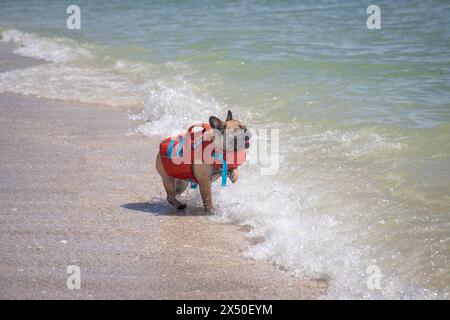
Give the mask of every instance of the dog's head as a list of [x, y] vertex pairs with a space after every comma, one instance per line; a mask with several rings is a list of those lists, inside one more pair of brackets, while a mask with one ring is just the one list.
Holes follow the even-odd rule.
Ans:
[[231, 111], [228, 111], [227, 117], [225, 121], [221, 121], [218, 117], [212, 116], [208, 119], [211, 126], [214, 131], [214, 143], [217, 147], [221, 147], [226, 151], [235, 151], [239, 150], [248, 149], [250, 145], [249, 143], [251, 136], [251, 132], [247, 128], [245, 124], [240, 121], [233, 118]]

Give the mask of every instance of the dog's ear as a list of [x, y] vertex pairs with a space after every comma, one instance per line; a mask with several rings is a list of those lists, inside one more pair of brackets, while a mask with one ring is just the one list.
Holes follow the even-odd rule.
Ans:
[[230, 110], [228, 110], [226, 121], [232, 120], [232, 114]]
[[221, 120], [214, 116], [212, 116], [209, 118], [209, 122], [210, 124], [213, 129], [217, 129], [221, 131], [223, 131], [223, 130], [225, 126], [224, 122], [221, 121]]

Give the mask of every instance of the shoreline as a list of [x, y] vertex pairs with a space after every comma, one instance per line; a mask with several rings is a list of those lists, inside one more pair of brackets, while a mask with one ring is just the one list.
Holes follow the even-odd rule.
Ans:
[[[127, 110], [0, 93], [0, 128], [1, 168], [0, 206], [2, 258], [0, 264], [0, 298], [5, 299], [315, 299], [326, 293], [327, 283], [321, 280], [302, 280], [272, 263], [246, 258], [243, 253], [252, 242], [244, 237], [245, 228], [236, 225], [216, 223], [204, 215], [200, 205], [183, 212], [175, 212], [166, 203], [161, 182], [153, 166], [159, 143], [158, 139], [126, 134], [136, 127], [136, 121], [128, 119]], [[65, 270], [71, 265], [79, 266], [81, 273], [81, 290], [69, 290], [66, 285], [68, 275]], [[15, 55], [14, 68], [30, 66]], [[0, 52], [7, 50], [2, 42]]]
[[43, 60], [38, 60], [34, 58], [21, 56], [12, 52], [17, 48], [17, 45], [9, 43], [0, 42], [0, 73], [18, 69], [23, 69], [29, 67], [36, 66], [41, 64], [48, 63]]

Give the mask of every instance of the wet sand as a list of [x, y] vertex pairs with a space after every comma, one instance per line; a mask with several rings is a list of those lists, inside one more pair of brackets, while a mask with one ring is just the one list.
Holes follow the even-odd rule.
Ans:
[[[160, 179], [153, 167], [159, 141], [131, 133], [138, 123], [128, 120], [127, 110], [91, 105], [55, 101], [2, 93], [0, 100], [0, 299], [265, 299], [315, 299], [325, 292], [327, 283], [317, 280], [301, 280], [270, 262], [252, 260], [244, 256], [245, 249], [253, 243], [244, 238], [245, 228], [234, 225], [216, 223], [204, 215], [200, 207], [177, 213], [167, 205]], [[81, 271], [81, 290], [68, 290], [66, 268], [71, 265], [77, 265]], [[1, 71], [12, 70], [11, 62], [6, 63], [3, 43], [0, 47]], [[11, 55], [14, 67], [25, 66], [29, 61]]]
[[15, 45], [7, 43], [0, 43], [0, 73], [12, 70], [24, 68], [44, 63], [44, 61], [37, 60], [29, 57], [25, 57], [14, 54], [13, 52], [16, 47]]

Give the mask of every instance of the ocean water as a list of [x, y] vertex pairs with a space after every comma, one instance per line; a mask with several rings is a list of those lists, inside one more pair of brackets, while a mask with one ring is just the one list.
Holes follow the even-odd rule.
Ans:
[[[247, 164], [241, 171], [240, 182], [225, 188], [214, 186], [219, 211], [214, 220], [254, 225], [251, 235], [265, 236], [265, 241], [250, 248], [246, 255], [253, 258], [271, 260], [304, 278], [325, 278], [330, 280], [330, 290], [324, 298], [406, 298], [448, 299], [450, 294], [450, 77], [450, 3], [446, 1], [378, 1], [381, 11], [381, 30], [368, 30], [366, 24], [368, 3], [364, 1], [92, 1], [78, 1], [81, 11], [81, 30], [67, 30], [66, 9], [72, 1], [0, 1], [0, 41], [17, 43], [17, 54], [47, 60], [47, 64], [0, 74], [0, 91], [125, 108], [142, 107], [142, 113], [134, 116], [138, 134], [164, 137], [212, 115], [224, 116], [227, 108], [257, 133], [260, 128], [279, 129], [280, 165], [275, 175], [261, 175], [261, 164]], [[374, 265], [381, 273], [379, 289], [368, 286]], [[190, 193], [191, 202], [199, 201], [198, 195]]]

